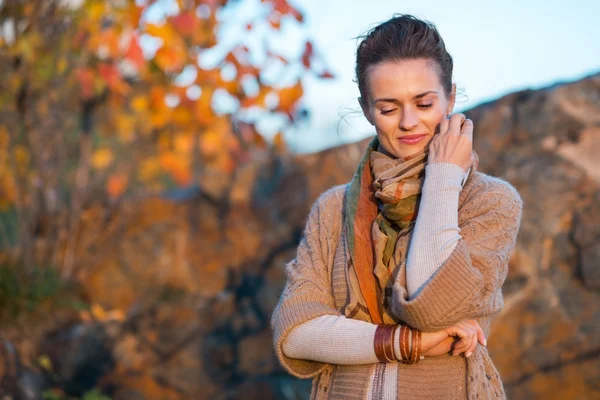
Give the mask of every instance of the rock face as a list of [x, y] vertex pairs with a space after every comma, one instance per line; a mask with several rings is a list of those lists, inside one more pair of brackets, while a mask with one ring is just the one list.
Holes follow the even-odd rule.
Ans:
[[[101, 305], [104, 310], [123, 310], [124, 319], [96, 315], [96, 322], [74, 321], [46, 335], [36, 351], [49, 357], [55, 377], [67, 394], [80, 395], [96, 385], [114, 399], [307, 399], [311, 382], [293, 379], [278, 364], [273, 352], [269, 320], [285, 282], [284, 264], [293, 258], [311, 204], [326, 188], [349, 181], [368, 140], [310, 155], [264, 154], [236, 174], [233, 185], [224, 185], [217, 175], [202, 188], [125, 205], [109, 216], [105, 210], [90, 211], [85, 220], [81, 243], [88, 243], [80, 280], [90, 303]], [[480, 158], [480, 171], [509, 180], [524, 198], [524, 215], [505, 290], [505, 308], [493, 322], [489, 347], [510, 399], [594, 398], [600, 396], [600, 130], [600, 74], [577, 82], [540, 90], [515, 93], [466, 112], [475, 122], [474, 144]]]
[[543, 90], [514, 93], [490, 104], [486, 104], [468, 112], [476, 127], [474, 142], [481, 159], [481, 167], [485, 172], [505, 178], [516, 186], [524, 201], [524, 213], [516, 251], [511, 261], [509, 276], [505, 285], [505, 308], [494, 322], [490, 342], [490, 351], [501, 373], [509, 398], [594, 398], [600, 395], [600, 248], [600, 74], [572, 84], [559, 85]]

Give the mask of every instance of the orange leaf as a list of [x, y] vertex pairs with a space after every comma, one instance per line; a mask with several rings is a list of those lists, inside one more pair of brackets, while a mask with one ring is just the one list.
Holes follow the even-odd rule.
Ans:
[[130, 41], [129, 46], [124, 57], [128, 60], [140, 71], [145, 66], [146, 60], [143, 54], [143, 52], [138, 39], [137, 35], [132, 35]]
[[172, 176], [176, 183], [182, 186], [188, 186], [192, 181], [192, 174], [189, 160], [185, 157], [177, 155], [171, 152], [164, 152], [160, 157], [160, 163], [163, 168]]
[[302, 56], [302, 61], [303, 65], [307, 68], [310, 68], [311, 63], [311, 59], [313, 56], [313, 46], [311, 42], [307, 41], [306, 43], [304, 52]]
[[175, 30], [180, 34], [185, 37], [191, 37], [193, 34], [197, 24], [197, 20], [194, 14], [190, 12], [185, 12], [178, 15], [171, 17], [171, 22]]
[[296, 103], [303, 95], [303, 88], [300, 80], [295, 85], [290, 87], [281, 89], [278, 94], [279, 94], [279, 103], [277, 109], [281, 111], [286, 112], [290, 114]]
[[175, 35], [170, 25], [165, 24], [161, 25], [149, 24], [145, 24], [145, 31], [150, 35], [162, 39], [164, 44], [167, 44], [174, 40]]
[[210, 130], [206, 131], [200, 136], [199, 144], [201, 153], [207, 157], [215, 157], [222, 149], [221, 136], [219, 131], [215, 129]]
[[111, 198], [115, 199], [121, 196], [125, 191], [127, 187], [128, 181], [127, 177], [122, 174], [117, 173], [112, 175], [107, 179], [106, 186], [106, 190], [108, 194]]
[[319, 78], [326, 79], [333, 79], [334, 77], [334, 75], [329, 71], [324, 71], [318, 75]]
[[76, 79], [78, 80], [80, 88], [80, 95], [83, 100], [89, 99], [93, 96], [94, 92], [94, 79], [93, 72], [90, 68], [84, 67], [76, 70]]
[[204, 126], [208, 126], [212, 124], [216, 117], [212, 108], [212, 98], [214, 90], [211, 88], [207, 87], [204, 88], [200, 97], [196, 102], [195, 109], [194, 109], [196, 118], [199, 123]]
[[184, 65], [187, 60], [187, 55], [186, 48], [182, 45], [177, 42], [169, 45], [165, 45], [156, 51], [155, 58], [156, 64], [164, 71], [169, 73], [172, 72], [176, 72], [182, 69]]
[[129, 91], [129, 86], [122, 78], [115, 64], [109, 63], [103, 63], [99, 65], [98, 71], [100, 75], [104, 80], [109, 88], [115, 92], [121, 94], [125, 94]]

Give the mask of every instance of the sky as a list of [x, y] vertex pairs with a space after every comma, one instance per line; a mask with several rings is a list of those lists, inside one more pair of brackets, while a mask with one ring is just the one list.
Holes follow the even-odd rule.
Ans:
[[[283, 21], [280, 35], [268, 35], [274, 52], [286, 56], [301, 54], [306, 37], [313, 39], [316, 50], [336, 77], [331, 80], [319, 80], [309, 75], [303, 79], [304, 93], [303, 106], [309, 110], [311, 118], [284, 131], [286, 142], [294, 152], [313, 152], [348, 142], [354, 142], [375, 133], [361, 113], [357, 100], [359, 93], [354, 80], [356, 37], [396, 13], [409, 13], [432, 22], [437, 26], [454, 61], [454, 79], [459, 91], [454, 112], [460, 112], [519, 90], [542, 88], [560, 82], [574, 81], [600, 71], [600, 0], [508, 0], [502, 1], [476, 0], [387, 0], [359, 1], [337, 0], [287, 0], [304, 14], [304, 24]], [[266, 5], [259, 0], [241, 0], [229, 4], [218, 16], [221, 20], [218, 45], [204, 52], [199, 64], [209, 67], [223, 56], [246, 32], [244, 26], [266, 11]], [[258, 128], [267, 138], [282, 126], [282, 117], [272, 116], [260, 119]], [[147, 16], [148, 20], [159, 20], [163, 12], [176, 11], [175, 0], [159, 0]], [[225, 112], [235, 110], [237, 105], [225, 98], [218, 102]], [[151, 41], [143, 41], [144, 50], [153, 48]], [[185, 80], [194, 77], [183, 74]]]
[[433, 22], [439, 30], [454, 61], [454, 81], [465, 94], [457, 99], [456, 111], [462, 111], [518, 90], [540, 88], [564, 81], [575, 81], [600, 70], [600, 0], [449, 1], [432, 0], [426, 1], [379, 0], [375, 1], [303, 0], [290, 2], [305, 13], [307, 33], [314, 38], [318, 50], [323, 54], [336, 79], [331, 81], [305, 80], [305, 104], [310, 109], [312, 118], [309, 122], [286, 134], [287, 141], [294, 150], [300, 152], [316, 151], [345, 142], [352, 142], [373, 134], [373, 130], [359, 111], [357, 100], [359, 94], [354, 79], [356, 37], [378, 23], [387, 20], [395, 13], [410, 13]]

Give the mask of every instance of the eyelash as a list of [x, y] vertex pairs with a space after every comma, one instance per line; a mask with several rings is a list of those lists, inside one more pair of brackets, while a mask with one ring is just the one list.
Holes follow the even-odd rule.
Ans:
[[[425, 104], [421, 105], [416, 106], [423, 109], [425, 109], [430, 108], [433, 104]], [[395, 109], [393, 110], [382, 110], [381, 113], [383, 115], [389, 114], [390, 113], [394, 111], [395, 111]]]

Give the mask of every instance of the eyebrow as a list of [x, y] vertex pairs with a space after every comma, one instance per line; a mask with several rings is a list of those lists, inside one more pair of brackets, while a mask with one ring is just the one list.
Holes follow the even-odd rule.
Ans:
[[[440, 94], [436, 91], [432, 90], [431, 91], [427, 91], [414, 96], [413, 99], [419, 99], [424, 97], [429, 94], [433, 93]], [[381, 102], [393, 102], [397, 103], [398, 102], [397, 99], [391, 98], [380, 98], [375, 100], [374, 99], [374, 103]]]

